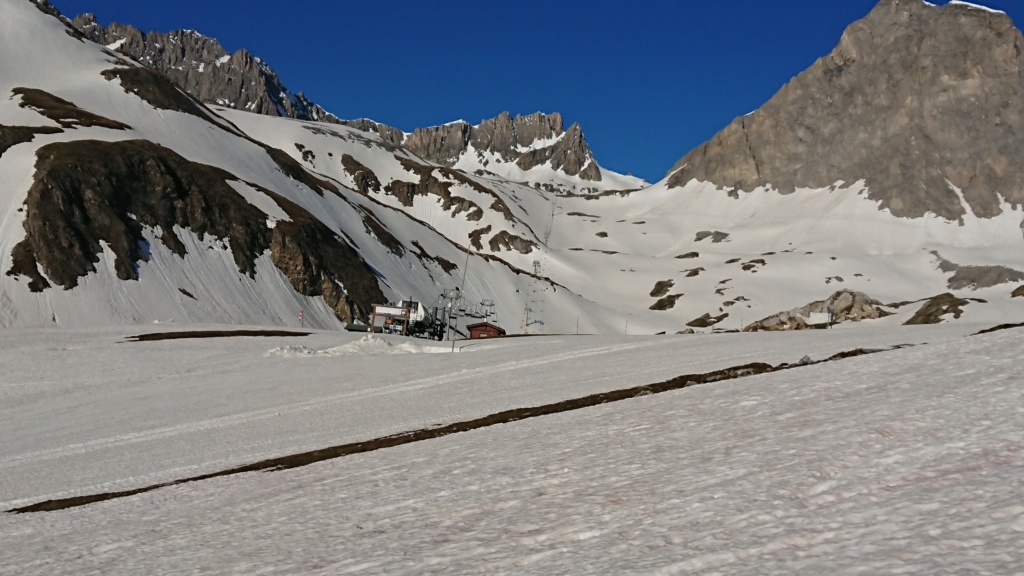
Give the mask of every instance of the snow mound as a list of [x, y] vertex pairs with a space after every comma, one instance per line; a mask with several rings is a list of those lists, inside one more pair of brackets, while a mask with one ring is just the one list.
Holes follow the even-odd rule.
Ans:
[[267, 357], [289, 357], [312, 356], [317, 354], [317, 351], [305, 346], [297, 345], [287, 345], [269, 350], [265, 355]]

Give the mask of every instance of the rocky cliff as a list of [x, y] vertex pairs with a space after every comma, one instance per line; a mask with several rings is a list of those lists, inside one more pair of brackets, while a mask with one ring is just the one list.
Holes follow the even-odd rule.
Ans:
[[92, 41], [108, 46], [165, 75], [198, 100], [261, 114], [317, 121], [337, 121], [335, 117], [305, 97], [302, 93], [292, 94], [283, 84], [278, 76], [265, 62], [243, 49], [230, 55], [216, 40], [190, 30], [179, 30], [167, 33], [145, 32], [131, 26], [114, 23], [106, 27], [99, 25], [92, 14], [81, 14], [72, 21], [73, 26]]
[[733, 122], [709, 142], [687, 154], [669, 173], [671, 186], [681, 186], [694, 179], [730, 188], [732, 194], [767, 185], [787, 194], [798, 187], [825, 188], [840, 181], [851, 184], [864, 179], [870, 197], [897, 216], [915, 218], [931, 212], [955, 222], [970, 210], [984, 219], [1001, 213], [1000, 197], [1014, 205], [1024, 204], [1024, 40], [1007, 15], [964, 3], [935, 6], [920, 0], [882, 0], [868, 16], [848, 27], [835, 50], [789, 82], [762, 108]]
[[517, 115], [513, 118], [507, 111], [496, 118], [482, 121], [477, 127], [461, 121], [435, 127], [418, 129], [405, 138], [404, 146], [422, 158], [447, 166], [453, 166], [471, 147], [481, 160], [489, 154], [503, 161], [514, 163], [524, 170], [549, 162], [553, 168], [588, 181], [598, 182], [603, 177], [578, 124], [574, 124], [564, 131], [562, 115], [536, 113], [526, 116]]

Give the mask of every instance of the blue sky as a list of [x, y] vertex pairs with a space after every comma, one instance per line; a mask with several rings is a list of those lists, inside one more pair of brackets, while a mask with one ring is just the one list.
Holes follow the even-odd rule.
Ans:
[[[602, 0], [581, 1], [379, 0], [286, 3], [257, 0], [177, 0], [173, 2], [141, 2], [137, 0], [51, 0], [67, 16], [93, 11], [101, 23], [122, 22], [147, 30], [193, 29], [218, 39], [229, 51], [245, 48], [268, 62], [292, 91], [304, 91], [309, 98], [342, 118], [368, 117], [407, 131], [463, 118], [473, 123], [502, 113], [560, 112], [568, 123], [579, 122], [598, 161], [607, 168], [656, 181], [685, 153], [707, 140], [734, 118], [758, 108], [792, 77], [832, 50], [847, 25], [869, 13], [877, 0], [653, 0], [637, 2]], [[1008, 12], [1019, 27], [1024, 21], [1024, 3], [1020, 0], [978, 0], [985, 5]]]

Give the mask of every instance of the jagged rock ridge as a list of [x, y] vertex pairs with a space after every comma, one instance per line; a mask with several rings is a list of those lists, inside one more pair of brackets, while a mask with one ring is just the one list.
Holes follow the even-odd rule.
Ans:
[[86, 13], [76, 17], [70, 23], [76, 31], [92, 41], [108, 46], [163, 74], [197, 100], [261, 114], [341, 124], [380, 136], [385, 142], [405, 147], [427, 160], [447, 166], [454, 166], [471, 145], [478, 154], [492, 153], [524, 170], [548, 163], [555, 169], [589, 182], [602, 182], [602, 175], [579, 125], [574, 123], [565, 131], [561, 115], [536, 113], [526, 116], [512, 116], [507, 112], [474, 126], [461, 122], [415, 130], [412, 134], [369, 119], [342, 120], [307, 99], [301, 92], [293, 94], [285, 87], [276, 73], [262, 60], [243, 49], [230, 55], [217, 40], [191, 30], [178, 30], [166, 33], [153, 32], [145, 33], [132, 26], [115, 23], [105, 27], [99, 24], [93, 14]]
[[507, 111], [496, 118], [482, 121], [477, 127], [461, 121], [435, 127], [418, 129], [405, 138], [404, 145], [410, 150], [425, 159], [447, 166], [454, 166], [471, 147], [478, 154], [491, 153], [505, 161], [514, 163], [524, 170], [549, 162], [553, 168], [588, 181], [600, 182], [602, 178], [600, 170], [578, 124], [574, 123], [565, 131], [561, 115], [536, 113], [527, 116], [517, 115], [513, 118]]
[[90, 40], [108, 46], [165, 75], [188, 93], [201, 101], [249, 111], [260, 114], [318, 121], [337, 121], [336, 117], [306, 98], [303, 93], [293, 94], [285, 87], [276, 73], [263, 60], [242, 49], [230, 55], [216, 40], [191, 30], [178, 30], [166, 33], [151, 32], [145, 33], [135, 27], [114, 23], [106, 27], [99, 25], [92, 14], [83, 14], [74, 18], [72, 25]]
[[[710, 141], [689, 153], [670, 171], [670, 186], [681, 186], [694, 179], [741, 191], [770, 186], [788, 194], [798, 187], [825, 188], [842, 181], [849, 185], [864, 179], [871, 197], [897, 216], [915, 218], [931, 212], [950, 220], [960, 220], [970, 208], [978, 217], [989, 218], [1001, 214], [1000, 197], [1015, 206], [1024, 203], [1024, 66], [1024, 40], [1007, 15], [961, 3], [936, 6], [917, 0], [882, 0], [867, 17], [849, 26], [836, 49], [788, 83], [762, 108], [733, 122]], [[962, 190], [964, 202], [952, 187]]]

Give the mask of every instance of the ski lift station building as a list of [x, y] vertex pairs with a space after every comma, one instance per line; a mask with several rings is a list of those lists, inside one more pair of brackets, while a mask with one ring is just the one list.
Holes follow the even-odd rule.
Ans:
[[465, 327], [469, 333], [470, 339], [497, 338], [502, 337], [506, 335], [506, 331], [502, 328], [488, 322], [480, 322], [482, 323], [471, 324]]

